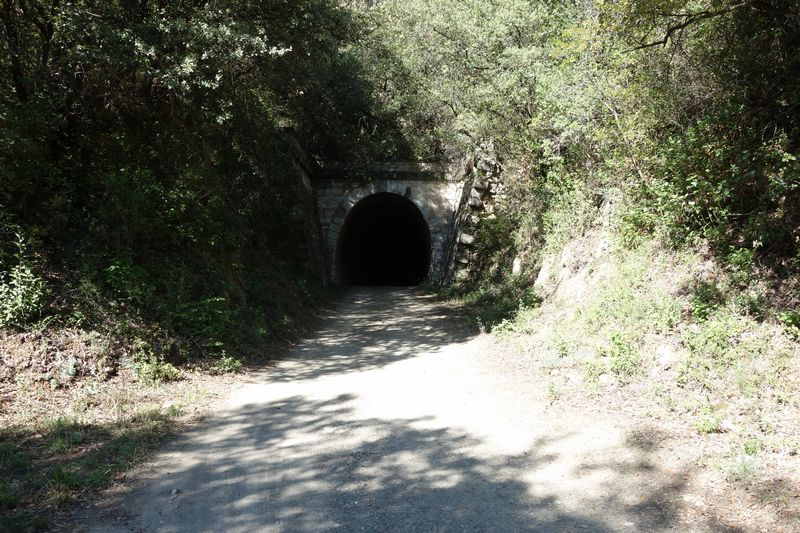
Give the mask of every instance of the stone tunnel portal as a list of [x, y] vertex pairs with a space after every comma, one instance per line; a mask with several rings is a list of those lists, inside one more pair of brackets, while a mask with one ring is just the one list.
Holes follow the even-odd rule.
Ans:
[[377, 193], [365, 198], [352, 207], [344, 221], [337, 249], [337, 260], [341, 281], [349, 285], [398, 286], [418, 285], [426, 280], [431, 264], [431, 236], [428, 224], [417, 206], [407, 198], [395, 193]]

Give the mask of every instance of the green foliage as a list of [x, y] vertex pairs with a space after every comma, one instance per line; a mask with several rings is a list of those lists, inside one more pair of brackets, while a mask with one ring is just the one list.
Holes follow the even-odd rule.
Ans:
[[688, 331], [684, 336], [684, 342], [689, 351], [689, 356], [680, 364], [678, 382], [683, 385], [696, 384], [710, 388], [712, 380], [741, 360], [749, 359], [758, 355], [765, 347], [743, 341], [741, 334], [748, 329], [748, 322], [743, 318], [722, 310], [708, 318], [697, 327]]
[[180, 370], [173, 365], [162, 358], [145, 349], [136, 356], [135, 368], [138, 378], [147, 383], [156, 384], [169, 381], [175, 381], [180, 379], [181, 375]]
[[450, 296], [455, 296], [475, 322], [481, 331], [491, 331], [497, 327], [501, 331], [512, 326], [512, 320], [516, 314], [527, 309], [535, 308], [542, 301], [525, 280], [520, 278], [513, 278], [503, 283], [485, 283], [473, 288], [458, 288], [452, 291]]
[[225, 298], [216, 297], [188, 303], [181, 306], [172, 315], [175, 326], [184, 333], [212, 340], [224, 339], [233, 326], [235, 314]]
[[243, 365], [242, 361], [234, 357], [229, 355], [223, 351], [222, 355], [220, 357], [214, 364], [212, 368], [216, 372], [221, 374], [238, 372], [242, 369]]
[[703, 434], [718, 433], [722, 432], [722, 419], [718, 414], [714, 413], [712, 409], [708, 408], [704, 408], [702, 412], [695, 422], [695, 428], [698, 432]]
[[710, 315], [714, 311], [724, 303], [724, 296], [722, 292], [718, 287], [716, 283], [707, 281], [699, 281], [692, 289], [690, 302], [692, 314], [694, 318], [700, 321], [706, 320]]
[[48, 449], [54, 453], [62, 453], [66, 452], [85, 441], [85, 436], [80, 425], [74, 419], [60, 417], [48, 423], [47, 428]]
[[142, 305], [152, 300], [154, 288], [149, 282], [147, 273], [143, 268], [128, 261], [115, 260], [103, 272], [105, 281], [110, 288], [112, 296], [117, 299], [127, 301], [135, 305]]
[[624, 335], [618, 332], [615, 332], [611, 335], [608, 348], [604, 350], [603, 355], [608, 358], [608, 368], [613, 373], [622, 381], [627, 381], [636, 375], [642, 372], [642, 363], [641, 356], [635, 345], [626, 339]]
[[[0, 327], [12, 326], [24, 326], [34, 319], [41, 315], [46, 296], [46, 285], [44, 280], [35, 273], [33, 264], [28, 254], [27, 242], [21, 233], [17, 232], [15, 236], [16, 251], [13, 258], [4, 260], [0, 255]], [[0, 227], [0, 231], [6, 228]]]
[[749, 438], [744, 441], [743, 446], [743, 450], [746, 455], [750, 456], [754, 456], [759, 454], [763, 450], [764, 446], [763, 442], [758, 438]]
[[796, 338], [800, 338], [800, 311], [790, 310], [781, 312], [778, 316], [779, 320], [789, 334]]
[[633, 341], [639, 341], [646, 333], [668, 333], [678, 324], [680, 317], [680, 304], [675, 297], [671, 295], [665, 287], [654, 286], [651, 270], [654, 266], [652, 262], [653, 254], [657, 252], [650, 246], [644, 246], [634, 253], [626, 254], [623, 260], [618, 263], [616, 273], [597, 289], [595, 296], [581, 313], [591, 332], [596, 332], [609, 328], [621, 328]]
[[638, 70], [632, 93], [650, 119], [653, 142], [645, 151], [627, 155], [645, 163], [642, 174], [632, 188], [635, 199], [627, 221], [631, 237], [638, 231], [655, 232], [678, 244], [692, 243], [696, 239], [704, 239], [741, 271], [750, 260], [744, 252], [728, 253], [729, 249], [748, 250], [764, 258], [793, 257], [797, 251], [797, 242], [792, 236], [800, 222], [797, 217], [800, 181], [797, 146], [800, 124], [795, 103], [800, 87], [793, 73], [800, 64], [794, 51], [800, 30], [796, 2], [766, 2], [637, 0], [606, 5], [602, 10], [603, 25], [628, 47], [635, 47], [663, 41], [664, 47], [645, 46], [631, 55], [630, 67]]
[[[414, 158], [398, 127], [396, 112], [374, 98], [373, 85], [354, 48], [368, 37], [367, 18], [333, 0], [288, 3], [277, 0], [238, 0], [221, 6], [213, 3], [61, 2], [36, 0], [11, 3], [0, 11], [0, 169], [0, 325], [24, 326], [51, 311], [57, 324], [108, 330], [127, 340], [136, 336], [132, 330], [150, 327], [193, 339], [202, 348], [250, 343], [256, 330], [287, 336], [296, 333], [290, 323], [316, 304], [319, 293], [298, 287], [320, 283], [309, 245], [299, 233], [312, 215], [295, 164], [293, 130], [311, 157], [349, 161], [377, 158]], [[33, 238], [28, 251], [18, 254], [5, 241], [15, 231]]]

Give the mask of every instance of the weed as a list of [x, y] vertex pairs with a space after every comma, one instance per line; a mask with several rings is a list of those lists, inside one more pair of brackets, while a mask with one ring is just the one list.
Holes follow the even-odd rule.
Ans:
[[223, 350], [221, 356], [213, 366], [212, 370], [218, 373], [235, 373], [240, 371], [243, 365], [242, 361], [231, 356], [230, 356]]
[[739, 455], [721, 466], [727, 480], [731, 482], [745, 482], [750, 480], [755, 476], [758, 471], [759, 461], [751, 455]]
[[8, 442], [0, 442], [0, 473], [7, 477], [27, 470], [30, 466], [30, 459], [28, 455], [20, 450], [15, 444]]
[[181, 371], [171, 364], [158, 358], [154, 357], [144, 361], [140, 361], [136, 363], [136, 371], [139, 378], [143, 381], [149, 383], [158, 383], [178, 380], [181, 376]]
[[635, 375], [641, 372], [642, 368], [642, 362], [640, 352], [621, 334], [616, 332], [611, 335], [609, 347], [603, 351], [603, 355], [609, 358], [609, 370], [615, 374], [620, 380], [625, 381], [629, 380]]
[[48, 432], [47, 437], [49, 441], [48, 448], [52, 453], [63, 453], [84, 442], [85, 435], [77, 421], [67, 418], [60, 417], [47, 424]]
[[702, 434], [721, 433], [722, 431], [722, 417], [712, 411], [710, 408], [706, 407], [702, 411], [701, 415], [695, 422], [694, 426], [697, 431]]
[[632, 341], [637, 342], [648, 333], [664, 333], [673, 329], [680, 319], [680, 306], [677, 300], [665, 290], [654, 286], [648, 278], [652, 256], [652, 247], [643, 246], [638, 250], [628, 255], [619, 265], [615, 276], [600, 287], [595, 298], [586, 309], [585, 320], [590, 332], [598, 332], [605, 328], [611, 327], [623, 331]]
[[726, 261], [733, 282], [739, 285], [745, 285], [749, 283], [752, 277], [755, 263], [755, 250], [751, 248], [743, 248], [731, 246], [726, 257]]
[[685, 385], [691, 382], [704, 383], [712, 374], [716, 374], [729, 367], [741, 356], [752, 356], [752, 353], [741, 353], [750, 351], [740, 347], [740, 335], [746, 330], [748, 325], [746, 321], [740, 317], [729, 313], [719, 313], [696, 328], [688, 331], [684, 336], [684, 342], [689, 350], [689, 355], [682, 363], [679, 368], [678, 384]]
[[761, 452], [764, 446], [761, 440], [757, 438], [748, 438], [743, 444], [743, 450], [746, 455], [750, 456], [754, 456]]
[[51, 485], [58, 488], [73, 489], [82, 486], [82, 481], [80, 476], [75, 472], [67, 469], [62, 466], [57, 466], [51, 471], [50, 480]]
[[606, 370], [602, 362], [596, 359], [588, 359], [583, 362], [584, 379], [588, 384], [596, 386], [599, 382], [600, 376], [604, 374]]
[[706, 281], [701, 281], [692, 288], [692, 296], [690, 302], [692, 315], [696, 320], [703, 321], [707, 320], [711, 313], [721, 306], [724, 302], [724, 297], [722, 293], [715, 283]]
[[779, 321], [784, 327], [786, 332], [791, 336], [796, 339], [800, 338], [800, 311], [792, 310], [788, 310], [780, 313], [778, 316]]
[[554, 383], [550, 382], [548, 385], [547, 395], [547, 399], [550, 404], [552, 404], [558, 401], [560, 397], [560, 393]]
[[16, 234], [18, 251], [15, 265], [8, 267], [0, 261], [0, 327], [13, 325], [21, 326], [26, 324], [41, 314], [44, 305], [46, 294], [46, 286], [44, 280], [34, 272], [34, 267], [28, 256], [26, 241], [20, 232]]
[[573, 343], [567, 339], [562, 336], [558, 335], [552, 340], [552, 344], [554, 349], [556, 353], [560, 358], [564, 358], [568, 357], [573, 350]]
[[15, 508], [19, 502], [19, 497], [18, 493], [11, 485], [8, 481], [1, 480], [0, 483], [0, 511]]

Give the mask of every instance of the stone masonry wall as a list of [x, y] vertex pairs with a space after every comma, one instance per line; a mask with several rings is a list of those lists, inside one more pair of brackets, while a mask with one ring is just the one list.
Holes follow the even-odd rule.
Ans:
[[378, 193], [394, 193], [407, 198], [417, 206], [428, 224], [431, 236], [431, 265], [428, 278], [430, 282], [438, 283], [446, 280], [452, 259], [452, 240], [456, 223], [456, 214], [459, 210], [465, 185], [462, 181], [435, 180], [429, 179], [376, 179], [368, 181], [357, 181], [345, 179], [317, 179], [314, 184], [316, 193], [323, 244], [323, 253], [326, 258], [326, 267], [329, 279], [335, 283], [340, 280], [340, 274], [337, 270], [336, 254], [340, 231], [351, 208], [363, 199]]

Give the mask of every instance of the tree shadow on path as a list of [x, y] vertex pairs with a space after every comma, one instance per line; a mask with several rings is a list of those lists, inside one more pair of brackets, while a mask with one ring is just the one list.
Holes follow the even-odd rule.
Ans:
[[[246, 405], [221, 416], [174, 441], [153, 471], [153, 476], [126, 501], [132, 517], [126, 522], [90, 527], [89, 531], [398, 531], [409, 532], [518, 531], [543, 532], [670, 531], [737, 531], [710, 520], [689, 529], [679, 523], [681, 495], [685, 487], [686, 473], [678, 473], [668, 481], [649, 486], [634, 505], [625, 502], [624, 485], [609, 484], [600, 496], [585, 495], [583, 512], [563, 507], [555, 494], [525, 480], [559, 458], [550, 450], [568, 435], [540, 438], [523, 454], [489, 457], [477, 452], [481, 440], [448, 428], [431, 428], [430, 419], [383, 420], [355, 418], [351, 394], [327, 399], [311, 401], [297, 395], [269, 403]], [[621, 475], [644, 476], [655, 468], [644, 455], [634, 462], [599, 462], [586, 469], [610, 469]]]
[[350, 288], [340, 302], [313, 337], [296, 346], [286, 360], [275, 363], [266, 374], [270, 382], [295, 382], [354, 371], [362, 372], [383, 367], [395, 362], [437, 351], [443, 346], [465, 342], [476, 335], [475, 329], [470, 327], [458, 310], [436, 301], [436, 297], [416, 288]]

